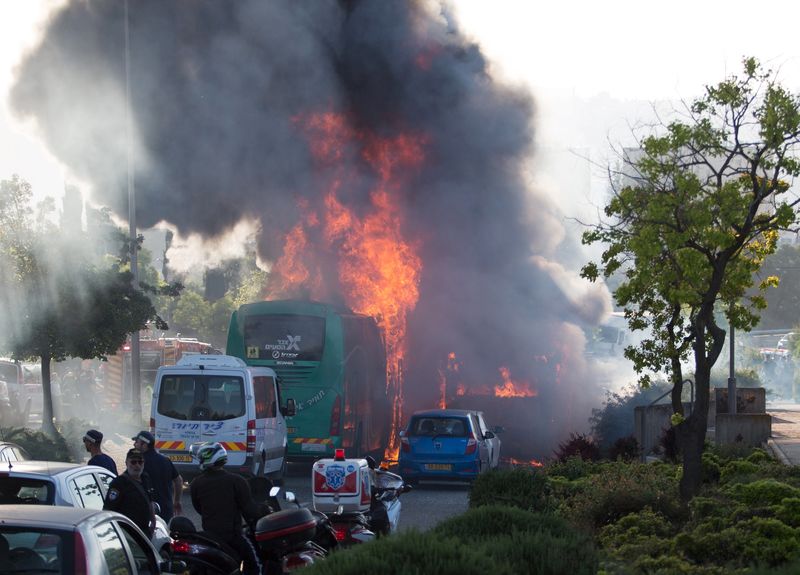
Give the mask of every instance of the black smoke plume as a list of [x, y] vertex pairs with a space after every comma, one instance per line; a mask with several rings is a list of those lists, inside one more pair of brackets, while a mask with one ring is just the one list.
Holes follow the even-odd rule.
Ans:
[[[469, 390], [500, 384], [499, 366], [509, 367], [512, 379], [530, 382], [539, 392], [516, 421], [503, 421], [502, 409], [490, 415], [494, 423], [507, 426], [527, 453], [542, 458], [568, 432], [583, 428], [599, 392], [587, 379], [580, 324], [597, 321], [609, 303], [598, 291], [581, 296], [560, 279], [553, 238], [561, 232], [560, 216], [545, 192], [529, 188], [527, 171], [533, 148], [533, 100], [527, 93], [498, 84], [478, 46], [463, 36], [447, 4], [404, 0], [297, 2], [293, 0], [129, 0], [131, 140], [135, 163], [137, 222], [142, 229], [166, 220], [183, 235], [221, 236], [244, 217], [260, 220], [259, 254], [269, 262], [280, 256], [284, 238], [302, 216], [299, 199], [321, 214], [327, 185], [296, 118], [317, 111], [344, 114], [353, 129], [388, 138], [407, 132], [425, 135], [425, 160], [397, 193], [405, 216], [403, 234], [418, 243], [423, 266], [419, 302], [409, 318], [408, 351], [405, 366], [407, 409], [435, 406], [439, 393], [438, 378], [453, 351], [461, 368], [448, 376], [449, 395], [459, 381]], [[12, 94], [12, 107], [19, 116], [33, 118], [50, 150], [81, 180], [90, 183], [94, 200], [127, 217], [124, 4], [118, 0], [71, 0], [51, 17], [42, 41], [20, 64]], [[339, 199], [357, 213], [364, 208], [377, 176], [364, 161], [357, 140], [343, 143], [351, 176]], [[480, 408], [481, 396], [464, 395], [457, 403]], [[338, 284], [332, 273], [327, 279], [334, 293]]]

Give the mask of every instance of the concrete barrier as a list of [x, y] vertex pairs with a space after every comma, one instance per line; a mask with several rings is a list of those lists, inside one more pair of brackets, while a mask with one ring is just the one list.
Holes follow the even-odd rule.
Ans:
[[[658, 445], [663, 435], [665, 430], [671, 427], [671, 417], [673, 413], [673, 409], [671, 403], [666, 403], [647, 406], [639, 406], [634, 408], [635, 428], [634, 435], [644, 456], [652, 452], [654, 448]], [[690, 404], [684, 403], [684, 412], [687, 416], [690, 412]]]
[[715, 444], [722, 445], [739, 443], [753, 447], [761, 446], [766, 443], [771, 434], [772, 415], [764, 413], [757, 414], [749, 413], [739, 413], [735, 414], [717, 413], [715, 428]]
[[[736, 394], [737, 413], [748, 414], [762, 414], [766, 413], [766, 388], [747, 388], [737, 387]], [[715, 400], [712, 405], [715, 407], [715, 415], [718, 414], [728, 413], [728, 392], [727, 388], [719, 388], [714, 388], [714, 396]]]

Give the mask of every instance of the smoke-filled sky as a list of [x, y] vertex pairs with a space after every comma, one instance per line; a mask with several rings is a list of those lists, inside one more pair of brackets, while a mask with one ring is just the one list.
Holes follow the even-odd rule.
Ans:
[[[756, 55], [792, 74], [799, 61], [773, 44], [734, 46], [706, 32], [726, 27], [720, 19], [737, 11], [727, 2], [721, 15], [695, 5], [687, 14], [654, 14], [635, 3], [621, 3], [618, 14], [592, 14], [597, 8], [527, 9], [523, 3], [465, 3], [460, 11], [434, 1], [383, 0], [295, 1], [137, 0], [130, 2], [130, 80], [138, 226], [145, 229], [165, 221], [181, 235], [220, 239], [243, 220], [257, 222], [259, 256], [270, 263], [283, 256], [286, 235], [309, 216], [330, 212], [330, 193], [358, 219], [368, 220], [376, 209], [374, 191], [388, 191], [399, 221], [398, 234], [420, 257], [419, 298], [408, 317], [407, 400], [423, 405], [435, 398], [437, 375], [450, 351], [456, 354], [467, 387], [499, 383], [498, 367], [509, 367], [512, 378], [532, 382], [538, 390], [536, 419], [564, 414], [555, 437], [578, 427], [599, 395], [583, 362], [581, 326], [598, 323], [611, 306], [602, 286], [585, 286], [574, 275], [582, 260], [573, 228], [565, 226], [565, 216], [584, 213], [574, 203], [589, 200], [591, 169], [575, 189], [538, 176], [536, 152], [570, 143], [559, 130], [553, 99], [570, 92], [596, 97], [597, 90], [636, 96], [692, 97], [701, 85], [736, 69], [741, 55]], [[26, 122], [37, 141], [60, 163], [67, 177], [81, 183], [94, 203], [109, 206], [124, 218], [128, 207], [126, 180], [124, 14], [122, 1], [70, 0], [50, 15], [42, 37], [8, 79], [10, 114]], [[308, 236], [330, 298], [349, 303], [341, 270], [346, 244], [319, 233]], [[602, 26], [624, 16], [634, 17], [626, 28]], [[660, 42], [654, 32], [667, 29], [669, 42]], [[592, 148], [592, 137], [585, 137], [579, 148]], [[587, 130], [597, 131], [596, 118], [588, 119]], [[381, 163], [382, 154], [391, 156], [390, 166]], [[538, 423], [524, 433], [541, 432]]]

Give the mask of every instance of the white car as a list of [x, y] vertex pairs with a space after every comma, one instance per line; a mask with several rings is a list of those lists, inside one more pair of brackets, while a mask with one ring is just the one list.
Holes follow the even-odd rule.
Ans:
[[800, 337], [800, 334], [793, 332], [789, 332], [780, 338], [777, 344], [777, 349], [783, 350], [787, 350], [792, 351], [796, 344], [798, 337]]
[[[64, 506], [101, 510], [103, 506], [108, 488], [115, 475], [103, 467], [51, 461], [20, 461], [11, 463], [0, 463], [0, 504], [23, 504]], [[153, 545], [160, 551], [169, 547], [170, 539], [168, 526], [162, 518], [157, 516], [156, 529], [152, 539]]]

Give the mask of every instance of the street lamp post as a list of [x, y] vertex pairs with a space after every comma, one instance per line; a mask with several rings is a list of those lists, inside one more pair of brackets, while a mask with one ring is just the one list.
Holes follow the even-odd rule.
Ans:
[[[728, 414], [736, 414], [737, 409], [736, 400], [736, 389], [735, 366], [735, 329], [732, 322], [732, 319], [729, 320], [730, 339], [729, 362], [729, 374], [727, 390], [728, 394]], [[731, 305], [731, 312], [733, 309], [733, 305]]]
[[[125, 72], [126, 92], [126, 147], [127, 169], [127, 187], [129, 206], [130, 257], [133, 289], [137, 290], [139, 286], [138, 275], [138, 246], [136, 228], [134, 173], [133, 157], [131, 142], [131, 108], [130, 85], [130, 52], [128, 0], [125, 0], [124, 5]], [[138, 425], [142, 418], [141, 403], [140, 358], [140, 348], [139, 333], [137, 329], [131, 335], [131, 387], [133, 416]]]

